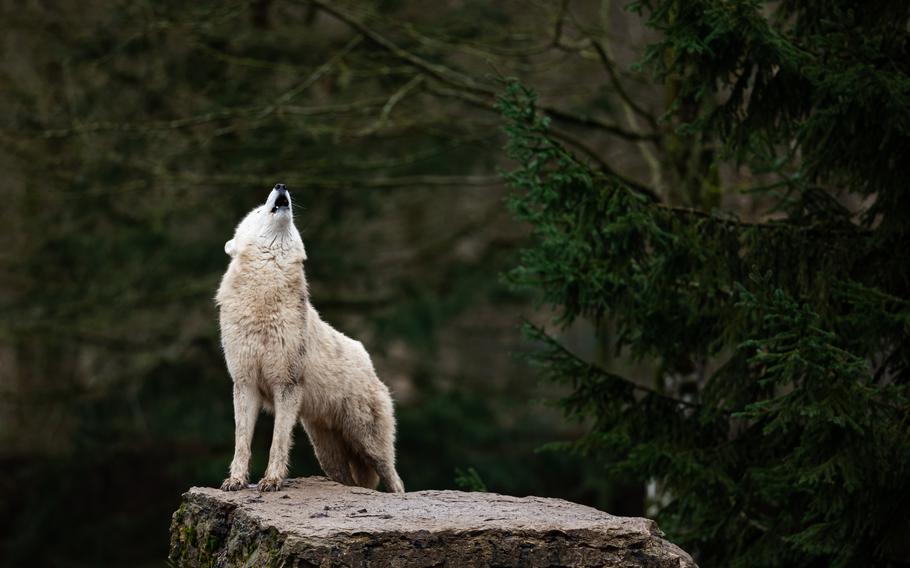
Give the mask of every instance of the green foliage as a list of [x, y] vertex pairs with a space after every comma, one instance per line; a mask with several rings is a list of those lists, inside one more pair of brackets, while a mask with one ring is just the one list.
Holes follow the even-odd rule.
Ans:
[[488, 488], [474, 467], [468, 467], [466, 470], [461, 468], [456, 468], [455, 473], [455, 485], [460, 489], [465, 491], [480, 492], [486, 492]]
[[[784, 2], [773, 12], [759, 2], [699, 1], [636, 2], [636, 6], [662, 34], [644, 61], [678, 93], [675, 102], [694, 101], [696, 111], [680, 122], [674, 136], [714, 141], [726, 156], [777, 177], [778, 183], [754, 188], [786, 215], [764, 224], [743, 222], [730, 214], [672, 207], [577, 158], [554, 139], [530, 89], [511, 80], [499, 102], [509, 140], [507, 151], [518, 167], [507, 176], [517, 189], [511, 210], [533, 228], [533, 240], [508, 278], [516, 285], [537, 290], [539, 302], [557, 310], [555, 324], [566, 327], [580, 317], [612, 324], [611, 349], [657, 367], [655, 378], [626, 377], [572, 353], [545, 329], [531, 326], [527, 332], [542, 346], [533, 358], [546, 378], [569, 386], [571, 393], [560, 401], [568, 417], [588, 426], [585, 436], [560, 446], [605, 464], [610, 474], [656, 482], [660, 525], [708, 566], [851, 566], [906, 561], [910, 499], [910, 238], [906, 225], [910, 104], [908, 9], [903, 3], [872, 2], [868, 11], [851, 10], [844, 3]], [[666, 119], [678, 115], [674, 103]]]
[[789, 174], [786, 178], [791, 216], [812, 214], [821, 202], [830, 205], [820, 187], [839, 188], [876, 200], [863, 214], [867, 223], [878, 217], [883, 229], [900, 230], [910, 198], [906, 188], [910, 165], [899, 157], [910, 154], [910, 54], [907, 26], [910, 8], [906, 2], [875, 0], [859, 4], [849, 1], [784, 0], [775, 10], [756, 0], [736, 1], [718, 0], [638, 0], [629, 8], [647, 16], [648, 24], [662, 33], [661, 39], [649, 47], [644, 62], [661, 78], [675, 77], [681, 84], [680, 100], [688, 96], [711, 103], [688, 126], [689, 131], [711, 131], [743, 160]]

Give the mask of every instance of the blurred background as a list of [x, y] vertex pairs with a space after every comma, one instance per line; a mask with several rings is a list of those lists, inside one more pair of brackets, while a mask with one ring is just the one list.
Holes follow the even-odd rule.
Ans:
[[[540, 93], [541, 106], [553, 117], [553, 135], [602, 168], [661, 191], [686, 191], [686, 177], [704, 161], [699, 148], [667, 146], [659, 168], [650, 142], [665, 95], [632, 69], [650, 38], [639, 17], [608, 0], [477, 0], [328, 2], [253, 0], [237, 2], [5, 0], [0, 3], [0, 196], [0, 564], [35, 566], [164, 565], [170, 516], [188, 486], [220, 484], [232, 454], [231, 384], [220, 351], [214, 293], [228, 260], [222, 249], [242, 215], [262, 201], [276, 181], [290, 185], [309, 259], [306, 267], [314, 304], [328, 322], [364, 342], [397, 401], [399, 470], [409, 490], [481, 486], [499, 493], [564, 497], [621, 514], [643, 514], [643, 488], [606, 485], [597, 466], [564, 454], [537, 451], [546, 442], [571, 439], [580, 433], [550, 404], [555, 386], [541, 384], [520, 355], [533, 347], [521, 340], [520, 321], [547, 322], [551, 316], [500, 277], [514, 265], [528, 232], [506, 209], [504, 137], [494, 102], [503, 77], [517, 77]], [[562, 335], [575, 352], [598, 358], [594, 329], [578, 323]], [[297, 430], [292, 476], [320, 474], [303, 433]], [[256, 430], [252, 479], [262, 475], [272, 420], [263, 415]]]

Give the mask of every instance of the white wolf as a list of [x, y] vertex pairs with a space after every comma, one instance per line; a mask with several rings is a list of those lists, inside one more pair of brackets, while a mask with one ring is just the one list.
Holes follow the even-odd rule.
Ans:
[[265, 203], [251, 211], [236, 228], [234, 238], [225, 244], [225, 252], [232, 258], [215, 297], [219, 307], [222, 343], [233, 386], [235, 421], [235, 451], [228, 478], [222, 483], [222, 490], [238, 490], [247, 486], [251, 439], [260, 408], [274, 410], [275, 422], [267, 469], [257, 488], [261, 491], [279, 490], [286, 474], [293, 426], [299, 420], [307, 433], [324, 472], [335, 481], [374, 489], [380, 480], [388, 491], [404, 492], [403, 484], [395, 469], [395, 426], [392, 401], [387, 387], [377, 377], [370, 358], [362, 344], [338, 332], [322, 320], [310, 303], [303, 263], [307, 258], [300, 234], [293, 223], [290, 194], [284, 184], [276, 184]]

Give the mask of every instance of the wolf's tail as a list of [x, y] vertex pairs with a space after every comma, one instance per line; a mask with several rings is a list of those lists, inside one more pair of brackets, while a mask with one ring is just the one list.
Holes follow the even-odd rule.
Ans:
[[350, 469], [356, 485], [371, 489], [377, 489], [380, 480], [379, 476], [374, 469], [358, 456], [354, 456], [349, 461]]

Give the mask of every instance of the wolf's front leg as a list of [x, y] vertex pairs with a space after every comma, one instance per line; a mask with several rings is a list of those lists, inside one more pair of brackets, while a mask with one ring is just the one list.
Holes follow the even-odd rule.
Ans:
[[273, 435], [268, 464], [265, 475], [258, 485], [259, 491], [276, 491], [280, 489], [283, 481], [287, 474], [287, 467], [293, 428], [298, 419], [301, 401], [301, 389], [295, 385], [284, 385], [275, 387], [274, 398], [275, 417]]
[[230, 468], [230, 475], [222, 484], [221, 489], [227, 491], [234, 491], [247, 487], [249, 464], [251, 453], [251, 443], [254, 431], [256, 419], [261, 406], [261, 399], [258, 390], [248, 381], [234, 381], [233, 395], [235, 426], [235, 452]]

